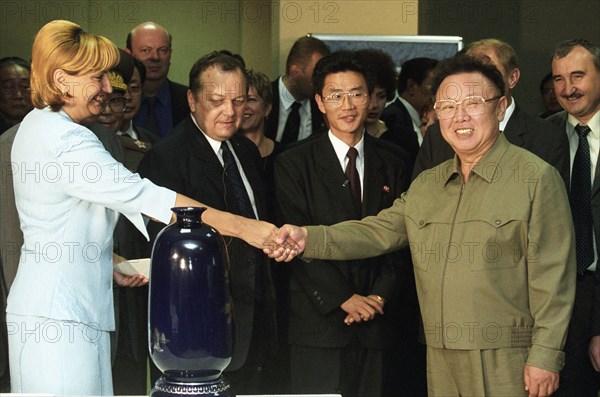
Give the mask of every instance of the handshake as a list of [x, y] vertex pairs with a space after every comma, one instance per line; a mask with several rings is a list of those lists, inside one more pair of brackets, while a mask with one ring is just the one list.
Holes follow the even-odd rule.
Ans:
[[303, 252], [306, 246], [308, 235], [306, 228], [296, 226], [287, 224], [279, 228], [267, 222], [257, 221], [258, 225], [257, 229], [246, 237], [242, 236], [243, 239], [254, 247], [262, 249], [265, 254], [278, 262], [288, 262]]

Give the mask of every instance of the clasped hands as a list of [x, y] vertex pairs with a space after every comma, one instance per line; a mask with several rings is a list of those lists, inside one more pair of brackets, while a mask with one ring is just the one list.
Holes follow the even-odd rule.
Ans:
[[384, 314], [383, 309], [385, 301], [382, 297], [373, 294], [371, 295], [365, 296], [354, 294], [340, 306], [347, 314], [344, 320], [345, 324], [349, 325], [366, 321], [373, 320], [377, 314], [382, 315]]

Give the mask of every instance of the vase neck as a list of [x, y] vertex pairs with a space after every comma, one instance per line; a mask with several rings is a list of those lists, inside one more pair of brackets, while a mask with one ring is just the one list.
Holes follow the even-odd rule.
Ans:
[[176, 213], [176, 221], [179, 226], [185, 228], [193, 228], [202, 226], [202, 221], [201, 217], [206, 208], [202, 207], [176, 207], [171, 210]]

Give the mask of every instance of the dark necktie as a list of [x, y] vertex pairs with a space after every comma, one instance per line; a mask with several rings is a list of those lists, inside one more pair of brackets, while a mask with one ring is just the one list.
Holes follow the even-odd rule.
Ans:
[[356, 166], [356, 159], [358, 155], [357, 149], [353, 147], [350, 147], [347, 153], [346, 157], [349, 159], [346, 167], [345, 174], [350, 184], [352, 196], [357, 216], [360, 220], [362, 213], [362, 206], [361, 191], [360, 178]]
[[590, 127], [579, 124], [574, 128], [579, 137], [579, 144], [574, 159], [571, 179], [570, 198], [569, 196], [576, 238], [576, 250], [577, 272], [581, 274], [591, 265], [594, 259], [592, 214], [591, 203], [591, 171], [590, 152], [587, 135], [590, 131]]
[[257, 218], [253, 210], [250, 200], [234, 157], [225, 141], [221, 145], [225, 176], [226, 187], [233, 195], [238, 206], [239, 211], [239, 215], [249, 218]]
[[151, 132], [161, 137], [160, 125], [157, 117], [156, 108], [156, 101], [157, 101], [156, 97], [147, 97], [143, 100], [148, 104], [148, 115], [144, 127]]
[[299, 102], [294, 102], [291, 107], [291, 111], [287, 119], [286, 123], [284, 127], [283, 134], [281, 140], [282, 143], [287, 144], [292, 143], [297, 141], [299, 136], [300, 122], [300, 112], [299, 112], [301, 105]]

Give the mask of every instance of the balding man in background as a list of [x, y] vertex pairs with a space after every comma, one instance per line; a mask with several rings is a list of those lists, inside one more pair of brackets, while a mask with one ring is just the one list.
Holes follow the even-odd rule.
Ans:
[[144, 22], [133, 29], [127, 37], [127, 51], [146, 66], [146, 77], [141, 108], [134, 120], [135, 124], [161, 137], [167, 136], [175, 125], [179, 124], [189, 113], [189, 109], [187, 105], [187, 87], [169, 80], [168, 75], [172, 51], [172, 37], [164, 27], [154, 22]]

